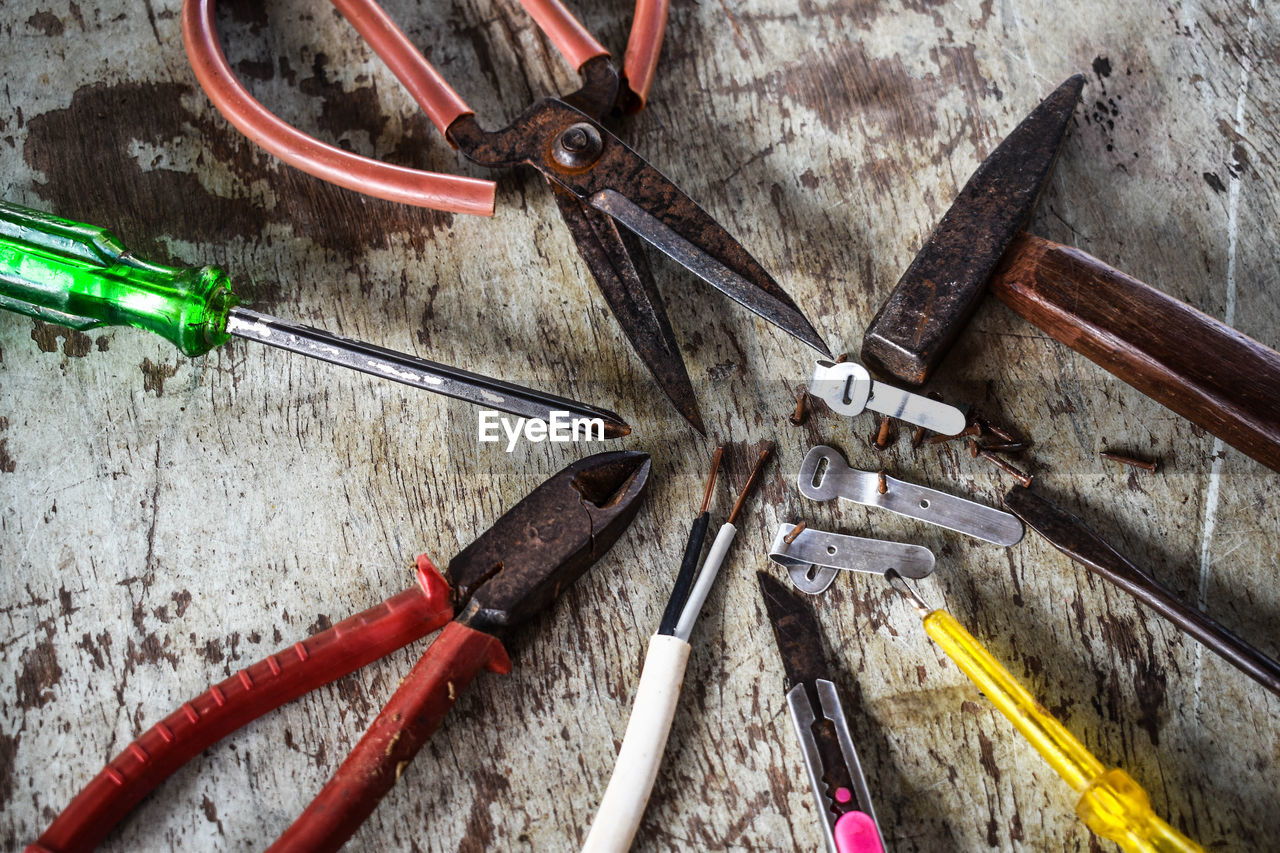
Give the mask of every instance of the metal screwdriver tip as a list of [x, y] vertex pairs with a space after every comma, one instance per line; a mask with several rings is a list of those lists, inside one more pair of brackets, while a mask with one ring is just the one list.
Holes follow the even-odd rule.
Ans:
[[885, 579], [894, 590], [905, 597], [922, 616], [928, 615], [932, 610], [912, 587], [908, 585], [903, 577], [895, 569], [889, 569], [884, 574]]

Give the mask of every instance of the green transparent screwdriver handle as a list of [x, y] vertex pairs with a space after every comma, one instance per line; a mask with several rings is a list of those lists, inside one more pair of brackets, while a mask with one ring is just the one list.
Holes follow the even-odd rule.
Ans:
[[132, 256], [109, 231], [0, 201], [0, 307], [78, 330], [111, 325], [126, 325], [156, 332], [189, 356], [198, 356], [229, 340], [225, 330], [228, 311], [238, 302], [226, 273], [216, 267], [186, 268], [161, 266]]

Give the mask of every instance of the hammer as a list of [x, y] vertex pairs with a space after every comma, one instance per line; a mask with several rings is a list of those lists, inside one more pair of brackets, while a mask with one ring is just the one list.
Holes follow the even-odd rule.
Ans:
[[1079, 250], [1027, 234], [1023, 230], [1052, 171], [1085, 80], [1076, 73], [1042, 101], [978, 168], [922, 247], [866, 331], [860, 357], [872, 371], [914, 387], [924, 384], [970, 317], [988, 284], [1000, 299], [1023, 318], [1155, 400], [1272, 469], [1280, 471], [1280, 354], [1230, 327]]

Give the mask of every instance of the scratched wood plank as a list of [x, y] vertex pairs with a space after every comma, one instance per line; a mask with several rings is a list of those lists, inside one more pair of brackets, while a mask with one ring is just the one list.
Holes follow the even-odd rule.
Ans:
[[[920, 590], [948, 606], [1104, 760], [1130, 770], [1170, 821], [1214, 850], [1265, 850], [1276, 838], [1280, 702], [1032, 537], [1008, 551], [861, 509], [805, 502], [789, 482], [812, 443], [835, 443], [855, 463], [994, 502], [1010, 482], [955, 447], [868, 449], [870, 422], [815, 418], [799, 430], [784, 422], [811, 355], [664, 262], [656, 264], [712, 434], [704, 441], [677, 424], [602, 305], [539, 177], [503, 176], [493, 220], [409, 210], [320, 185], [253, 148], [213, 111], [186, 66], [174, 0], [8, 0], [0, 27], [0, 167], [5, 198], [111, 226], [137, 251], [171, 261], [224, 263], [251, 304], [293, 319], [608, 405], [628, 415], [656, 467], [650, 502], [621, 543], [553, 609], [514, 636], [515, 673], [479, 679], [351, 846], [358, 849], [570, 849], [581, 842], [621, 741], [647, 637], [655, 629], [714, 441], [729, 442], [728, 484], [741, 485], [754, 443], [776, 437], [781, 455], [698, 626], [683, 700], [637, 850], [818, 849], [817, 823], [781, 697], [782, 672], [752, 578], [777, 522], [804, 519], [815, 527], [917, 541], [937, 551], [940, 569]], [[78, 335], [8, 314], [0, 317], [0, 844], [12, 850], [33, 839], [75, 792], [135, 735], [208, 684], [407, 585], [416, 552], [445, 560], [527, 491], [585, 448], [477, 445], [475, 410], [241, 342], [193, 361], [130, 329]], [[1088, 74], [1085, 101], [1032, 230], [1080, 247], [1275, 346], [1280, 344], [1280, 292], [1273, 258], [1279, 218], [1277, 14], [1260, 2], [950, 4], [864, 0], [676, 2], [650, 110], [625, 122], [622, 135], [738, 234], [806, 310], [834, 348], [855, 350], [865, 323], [976, 164], [1043, 95], [1073, 70]], [[1276, 476], [1123, 386], [992, 303], [981, 308], [935, 385], [1036, 441], [1025, 462], [1045, 488], [1170, 586], [1272, 655], [1277, 654]], [[817, 605], [889, 843], [895, 850], [1101, 850], [1073, 815], [1073, 797], [924, 636], [909, 609], [873, 580], [842, 577]], [[420, 651], [402, 651], [251, 726], [178, 773], [106, 842], [110, 850], [253, 850], [278, 834], [333, 771]], [[403, 164], [481, 175], [456, 157], [343, 21], [322, 2], [224, 3], [219, 19], [229, 57], [254, 92], [287, 120], [332, 141]], [[512, 2], [384, 3], [490, 125], [513, 116], [534, 97], [572, 89], [574, 78]], [[621, 49], [630, 12], [625, 1], [576, 9], [607, 45]], [[1096, 459], [1104, 448], [1161, 458], [1157, 475], [1121, 471]]]

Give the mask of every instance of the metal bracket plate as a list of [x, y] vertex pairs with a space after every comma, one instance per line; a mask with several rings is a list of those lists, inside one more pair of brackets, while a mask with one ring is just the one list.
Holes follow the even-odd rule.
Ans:
[[933, 572], [936, 559], [930, 550], [922, 546], [838, 534], [807, 528], [801, 530], [790, 542], [786, 541], [798, 525], [785, 523], [779, 526], [769, 554], [771, 560], [785, 567], [794, 586], [805, 594], [818, 595], [830, 586], [840, 570], [882, 574], [892, 568], [905, 578], [920, 579]]
[[813, 448], [802, 463], [798, 477], [798, 487], [801, 494], [813, 500], [823, 501], [840, 498], [864, 505], [877, 507], [1003, 546], [1012, 546], [1022, 539], [1024, 531], [1022, 523], [1012, 514], [949, 494], [885, 476], [886, 491], [881, 494], [879, 474], [851, 468], [838, 450], [821, 445]]

